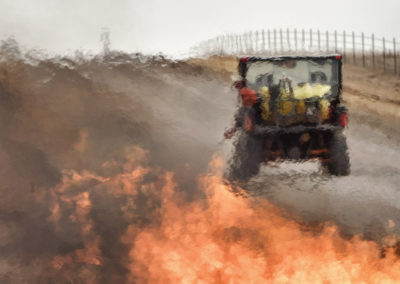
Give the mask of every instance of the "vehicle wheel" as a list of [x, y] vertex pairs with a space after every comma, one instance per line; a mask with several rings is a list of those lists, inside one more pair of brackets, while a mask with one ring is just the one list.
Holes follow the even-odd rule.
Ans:
[[230, 163], [228, 177], [230, 181], [246, 182], [253, 176], [257, 175], [259, 171], [260, 164], [263, 160], [263, 139], [259, 137], [249, 134], [242, 130], [239, 136], [235, 143], [235, 151]]
[[348, 151], [345, 134], [338, 132], [340, 133], [333, 133], [332, 138], [330, 142], [330, 161], [325, 164], [327, 169], [330, 174], [338, 176], [346, 176], [350, 174], [350, 164]]

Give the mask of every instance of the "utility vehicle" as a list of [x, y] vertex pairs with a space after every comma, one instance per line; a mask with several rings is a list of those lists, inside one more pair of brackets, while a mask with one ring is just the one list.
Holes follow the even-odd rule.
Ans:
[[342, 63], [340, 54], [328, 56], [289, 56], [261, 58], [257, 57], [243, 57], [239, 59], [239, 74], [241, 79], [235, 82], [235, 87], [239, 90], [240, 105], [235, 117], [235, 127], [224, 134], [228, 138], [237, 130], [241, 130], [235, 145], [235, 151], [230, 166], [230, 177], [240, 180], [246, 180], [257, 174], [261, 163], [279, 160], [305, 161], [311, 159], [318, 159], [327, 172], [333, 175], [344, 176], [350, 174], [350, 165], [346, 140], [342, 130], [348, 125], [348, 116], [346, 107], [341, 103], [341, 95]]

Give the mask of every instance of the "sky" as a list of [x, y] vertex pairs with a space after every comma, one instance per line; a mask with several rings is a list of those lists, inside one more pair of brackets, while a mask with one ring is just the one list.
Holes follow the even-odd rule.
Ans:
[[400, 42], [400, 0], [338, 0], [334, 1], [310, 0], [299, 1], [291, 0], [262, 1], [258, 0], [196, 0], [42, 0], [0, 0], [0, 40], [13, 36], [23, 47], [42, 49], [54, 53], [67, 53], [77, 50], [97, 52], [102, 48], [100, 37], [102, 30], [106, 29], [110, 32], [111, 48], [131, 52], [156, 53], [160, 52], [174, 56], [181, 55], [189, 51], [190, 47], [201, 41], [226, 33], [239, 33], [257, 29], [280, 28], [314, 29], [363, 32], [381, 37], [391, 38], [396, 37]]

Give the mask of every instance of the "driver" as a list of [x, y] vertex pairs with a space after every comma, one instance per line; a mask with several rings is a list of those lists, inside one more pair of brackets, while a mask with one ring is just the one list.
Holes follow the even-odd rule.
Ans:
[[252, 89], [246, 86], [240, 88], [239, 93], [241, 100], [242, 105], [237, 113], [235, 117], [235, 126], [225, 131], [224, 135], [226, 139], [230, 139], [234, 134], [239, 127], [243, 127], [247, 130], [251, 130], [254, 118], [254, 114], [255, 112], [254, 107], [259, 100], [257, 93]]

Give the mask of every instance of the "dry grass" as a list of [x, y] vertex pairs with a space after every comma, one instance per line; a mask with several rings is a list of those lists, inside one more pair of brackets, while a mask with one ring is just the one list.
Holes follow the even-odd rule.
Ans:
[[201, 66], [201, 67], [212, 70], [213, 72], [217, 72], [221, 74], [228, 80], [230, 80], [231, 75], [236, 74], [237, 72], [237, 66], [238, 62], [236, 57], [232, 56], [223, 56], [225, 57], [217, 56], [212, 56], [208, 58], [194, 58], [190, 59], [187, 61], [189, 64]]

